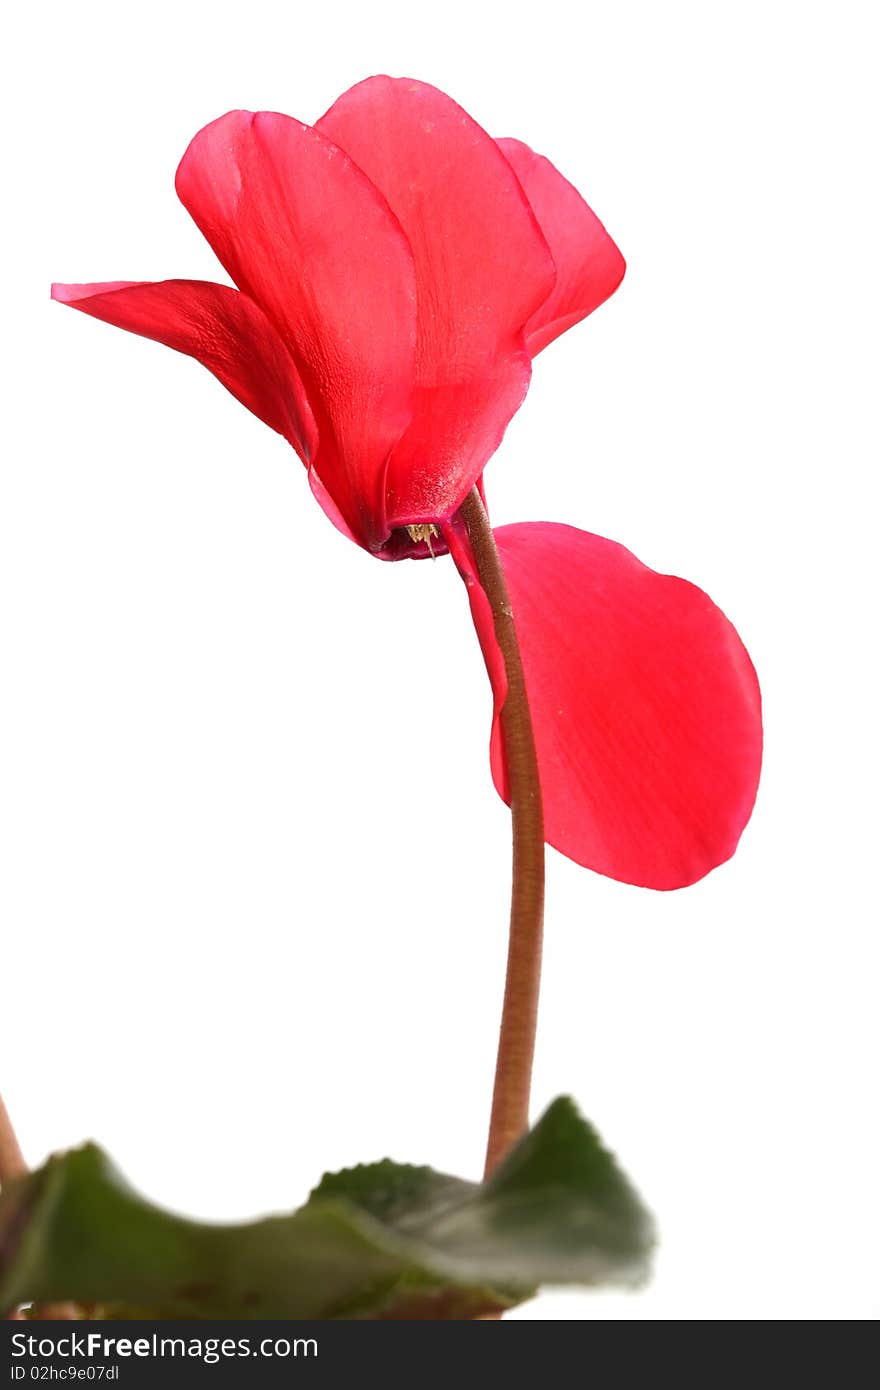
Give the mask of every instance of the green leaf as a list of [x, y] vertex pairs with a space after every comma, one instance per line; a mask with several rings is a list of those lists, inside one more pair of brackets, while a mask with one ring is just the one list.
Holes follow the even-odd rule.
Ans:
[[478, 1184], [386, 1160], [326, 1176], [295, 1213], [232, 1227], [197, 1223], [154, 1207], [133, 1191], [96, 1145], [52, 1157], [42, 1169], [10, 1185], [0, 1195], [0, 1314], [24, 1303], [66, 1300], [99, 1308], [103, 1317], [420, 1318], [469, 1318], [512, 1306], [533, 1294], [539, 1284], [633, 1284], [645, 1277], [653, 1243], [653, 1223], [630, 1185], [571, 1101], [559, 1098], [487, 1182]]

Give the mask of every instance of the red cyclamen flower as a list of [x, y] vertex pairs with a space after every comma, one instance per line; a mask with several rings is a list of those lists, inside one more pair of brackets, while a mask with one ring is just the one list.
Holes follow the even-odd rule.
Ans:
[[[601, 304], [623, 279], [624, 260], [599, 221], [553, 165], [516, 140], [494, 140], [448, 97], [424, 83], [375, 76], [349, 90], [312, 128], [277, 113], [231, 111], [195, 136], [177, 171], [177, 192], [237, 287], [190, 280], [53, 286], [54, 298], [197, 358], [249, 409], [288, 440], [305, 464], [314, 494], [337, 527], [362, 547], [385, 560], [451, 551], [464, 577], [499, 711], [507, 687], [487, 601], [475, 576], [467, 532], [455, 517], [526, 394], [534, 354]], [[618, 544], [560, 524], [503, 526], [496, 533], [518, 630], [537, 745], [547, 842], [581, 864], [630, 883], [668, 890], [695, 881], [732, 854], [754, 803], [761, 760], [760, 696], [754, 670], [733, 627], [702, 591], [680, 579], [654, 573]], [[492, 742], [492, 774], [505, 795], [505, 769], [496, 716]]]

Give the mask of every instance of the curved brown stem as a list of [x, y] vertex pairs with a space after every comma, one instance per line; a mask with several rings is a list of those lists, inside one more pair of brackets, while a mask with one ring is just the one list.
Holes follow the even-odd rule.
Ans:
[[496, 638], [504, 661], [508, 690], [500, 715], [508, 777], [513, 835], [512, 894], [507, 968], [486, 1161], [486, 1174], [491, 1172], [528, 1127], [531, 1077], [536, 1034], [543, 931], [544, 878], [544, 840], [542, 801], [534, 737], [516, 630], [506, 582], [489, 520], [476, 487], [461, 506], [459, 515], [468, 532], [477, 575], [491, 607]]
[[16, 1178], [24, 1175], [28, 1170], [14, 1129], [3, 1099], [0, 1094], [0, 1189]]

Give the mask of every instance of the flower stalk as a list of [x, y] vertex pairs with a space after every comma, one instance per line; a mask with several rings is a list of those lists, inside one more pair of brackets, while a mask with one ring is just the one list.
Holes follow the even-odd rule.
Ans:
[[478, 490], [473, 488], [458, 512], [470, 539], [476, 572], [488, 600], [507, 678], [507, 693], [499, 715], [508, 776], [513, 842], [512, 888], [508, 956], [485, 1169], [487, 1176], [528, 1128], [531, 1079], [536, 1036], [542, 953], [544, 892], [544, 834], [542, 801], [535, 742], [513, 612], [503, 571], [490, 524]]
[[[0, 1097], [0, 1189], [13, 1181], [26, 1175], [29, 1171], [10, 1117], [1, 1094]], [[77, 1318], [78, 1314], [74, 1305], [68, 1302], [36, 1304], [29, 1315], [36, 1320], [72, 1320]], [[10, 1317], [17, 1318], [22, 1315], [15, 1311]]]

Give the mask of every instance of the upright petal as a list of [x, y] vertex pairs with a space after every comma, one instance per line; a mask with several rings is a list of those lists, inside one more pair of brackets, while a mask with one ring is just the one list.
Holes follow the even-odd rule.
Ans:
[[526, 326], [526, 342], [533, 357], [564, 331], [584, 318], [608, 298], [619, 285], [625, 272], [625, 261], [604, 227], [577, 191], [545, 157], [536, 154], [526, 145], [515, 139], [499, 139], [497, 143], [512, 166], [527, 196], [552, 252], [557, 268], [557, 280], [553, 291], [534, 313]]
[[[538, 754], [547, 842], [580, 864], [624, 882], [657, 889], [678, 889], [699, 879], [732, 855], [755, 802], [762, 752], [760, 692], [752, 664], [733, 626], [703, 592], [688, 582], [650, 570], [619, 544], [563, 525], [536, 523], [501, 527], [495, 533], [518, 631]], [[457, 534], [449, 545], [470, 589], [472, 611], [495, 692], [496, 715], [492, 737], [492, 771], [499, 792], [506, 798], [506, 777], [497, 716], [506, 690], [488, 604], [474, 576], [466, 539]]]
[[425, 83], [382, 76], [368, 79], [341, 96], [316, 126], [343, 148], [384, 193], [408, 237], [415, 260], [418, 296], [418, 339], [413, 423], [391, 456], [387, 482], [388, 519], [391, 526], [433, 521], [455, 510], [497, 446], [528, 388], [530, 365], [522, 328], [553, 287], [556, 269], [517, 177], [495, 142], [452, 99]]
[[410, 422], [415, 342], [415, 278], [411, 248], [382, 195], [342, 151], [323, 134], [277, 113], [232, 111], [202, 130], [192, 141], [177, 172], [177, 192], [234, 281], [262, 307], [295, 357], [318, 425], [319, 443], [313, 466], [360, 544], [376, 548], [387, 536], [383, 487], [388, 454]]
[[314, 420], [292, 357], [260, 308], [244, 294], [230, 287], [203, 281], [170, 280], [162, 282], [110, 282], [81, 285], [53, 284], [51, 297], [104, 321], [160, 342], [201, 362], [246, 407], [290, 442], [305, 463], [313, 453], [316, 441]]

